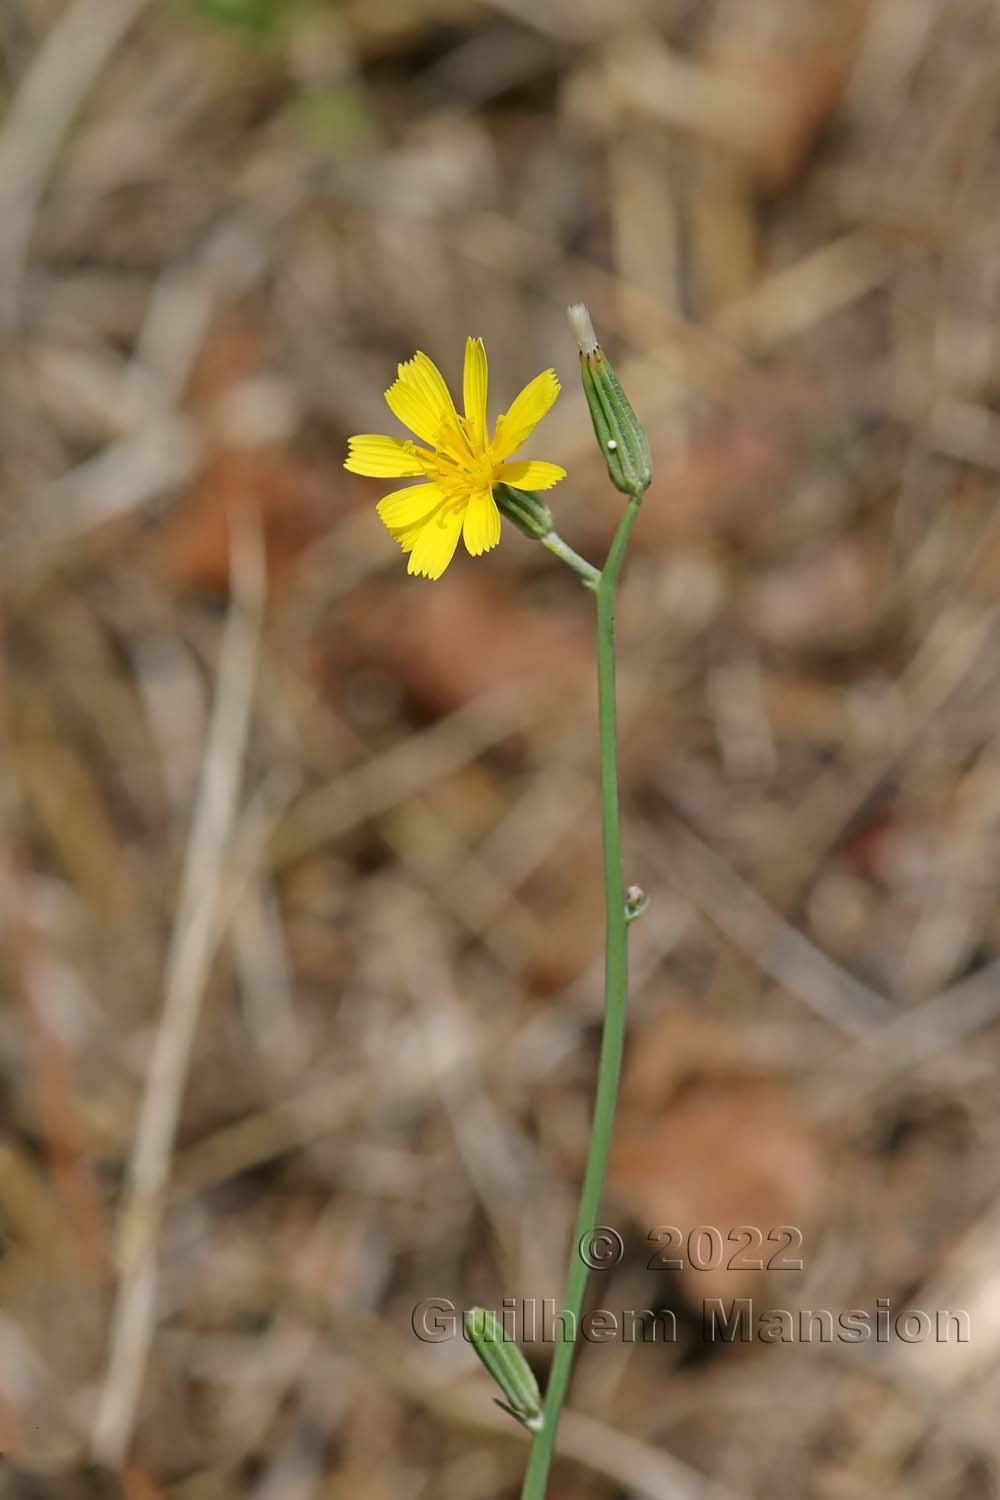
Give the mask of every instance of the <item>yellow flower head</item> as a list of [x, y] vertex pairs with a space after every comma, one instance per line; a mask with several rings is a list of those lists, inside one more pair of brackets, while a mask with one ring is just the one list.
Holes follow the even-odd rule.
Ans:
[[482, 339], [468, 338], [466, 344], [464, 371], [464, 415], [459, 414], [440, 371], [428, 356], [420, 352], [398, 368], [398, 378], [385, 394], [390, 410], [428, 446], [390, 436], [366, 435], [351, 437], [345, 469], [371, 477], [424, 476], [425, 482], [387, 494], [377, 505], [379, 516], [409, 557], [408, 573], [435, 579], [441, 576], [453, 557], [461, 531], [467, 551], [475, 557], [497, 545], [502, 521], [491, 491], [500, 482], [531, 490], [547, 490], [565, 476], [565, 469], [544, 461], [508, 461], [552, 406], [561, 388], [553, 369], [537, 375], [497, 420], [491, 441], [487, 423], [487, 361]]

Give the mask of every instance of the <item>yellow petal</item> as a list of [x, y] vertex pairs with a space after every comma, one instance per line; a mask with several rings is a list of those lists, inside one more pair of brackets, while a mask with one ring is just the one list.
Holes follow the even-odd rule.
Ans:
[[394, 491], [378, 502], [377, 511], [384, 524], [391, 530], [406, 529], [423, 523], [441, 504], [444, 495], [435, 483], [423, 483]]
[[537, 491], [550, 488], [566, 476], [566, 470], [555, 464], [544, 461], [525, 460], [505, 463], [499, 469], [499, 480], [520, 488]]
[[385, 398], [394, 415], [426, 442], [433, 446], [442, 427], [456, 418], [455, 407], [442, 376], [428, 356], [419, 351], [412, 359], [398, 366], [398, 378], [385, 394]]
[[440, 507], [421, 529], [413, 544], [407, 571], [412, 575], [422, 575], [432, 579], [440, 578], [453, 557], [462, 527], [464, 505], [452, 503]]
[[441, 424], [454, 421], [457, 414], [453, 399], [442, 374], [434, 362], [421, 351], [417, 351], [413, 358], [403, 369], [407, 372], [406, 377], [415, 388], [419, 388], [431, 408], [439, 414]]
[[402, 477], [424, 473], [421, 457], [431, 458], [431, 454], [425, 450], [420, 450], [414, 443], [389, 436], [365, 434], [349, 438], [349, 455], [343, 467], [354, 473], [372, 477]]
[[487, 359], [482, 339], [469, 337], [466, 344], [463, 380], [465, 415], [472, 432], [473, 440], [481, 452], [487, 444], [487, 394], [488, 378]]
[[501, 538], [501, 516], [489, 490], [474, 492], [465, 511], [463, 526], [463, 537], [466, 548], [470, 555], [477, 556], [495, 547]]
[[537, 376], [522, 389], [507, 411], [498, 418], [493, 446], [496, 458], [505, 458], [523, 444], [539, 421], [552, 407], [560, 391], [560, 384], [553, 370], [548, 369]]
[[389, 528], [390, 534], [398, 543], [405, 554], [411, 552], [422, 529], [422, 525], [418, 524], [414, 526], [398, 528]]

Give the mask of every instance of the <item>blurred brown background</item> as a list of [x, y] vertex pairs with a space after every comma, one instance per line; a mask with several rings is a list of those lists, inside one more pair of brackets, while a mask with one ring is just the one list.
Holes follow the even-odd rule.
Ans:
[[[424, 348], [455, 382], [467, 333], [487, 341], [494, 413], [549, 363], [565, 390], [530, 451], [571, 471], [552, 497], [565, 538], [599, 561], [621, 508], [594, 452], [563, 306], [585, 298], [653, 442], [656, 474], [635, 534], [618, 613], [626, 871], [653, 899], [633, 934], [631, 1033], [605, 1218], [625, 1239], [622, 1263], [592, 1278], [595, 1306], [673, 1310], [674, 1342], [582, 1344], [551, 1497], [959, 1500], [997, 1494], [1000, 1313], [998, 738], [1000, 19], [990, 0], [44, 0], [3, 0], [0, 138], [0, 1001], [0, 1496], [142, 1500], [486, 1500], [517, 1495], [526, 1446], [463, 1341], [423, 1344], [409, 1322], [420, 1299], [559, 1298], [589, 1118], [599, 1026], [602, 931], [591, 603], [569, 572], [510, 528], [489, 558], [458, 557], [441, 583], [411, 580], [373, 508], [385, 486], [341, 469], [348, 433], [397, 429], [381, 399], [399, 361]], [[762, 1308], [963, 1310], [971, 1341], [706, 1342], [702, 1302], [740, 1296]], [[699, 1228], [802, 1229], [802, 1272], [727, 1270], [696, 1241], [709, 1269], [648, 1270], [650, 1230]]]

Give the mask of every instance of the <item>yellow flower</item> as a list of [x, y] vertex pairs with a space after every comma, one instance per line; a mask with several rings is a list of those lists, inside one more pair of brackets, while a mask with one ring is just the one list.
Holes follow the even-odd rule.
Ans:
[[501, 519], [491, 488], [501, 482], [532, 490], [546, 490], [563, 478], [566, 470], [544, 461], [507, 461], [552, 406], [561, 388], [553, 369], [537, 375], [497, 420], [491, 441], [487, 423], [487, 359], [481, 338], [466, 340], [464, 371], [464, 415], [459, 415], [440, 371], [428, 356], [420, 352], [398, 367], [398, 378], [385, 394], [390, 410], [428, 446], [390, 436], [366, 435], [351, 437], [345, 469], [371, 477], [423, 476], [426, 482], [400, 489], [382, 498], [377, 507], [381, 519], [409, 557], [408, 573], [435, 579], [441, 576], [453, 557], [461, 531], [467, 551], [475, 557], [493, 548], [500, 539]]

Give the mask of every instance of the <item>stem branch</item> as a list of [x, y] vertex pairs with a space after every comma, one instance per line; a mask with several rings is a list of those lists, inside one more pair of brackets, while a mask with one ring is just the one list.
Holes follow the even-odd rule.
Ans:
[[551, 531], [541, 538], [544, 546], [568, 565], [582, 580], [587, 587], [596, 590], [601, 578], [601, 572], [577, 553], [555, 531]]

